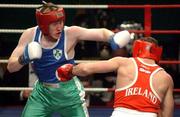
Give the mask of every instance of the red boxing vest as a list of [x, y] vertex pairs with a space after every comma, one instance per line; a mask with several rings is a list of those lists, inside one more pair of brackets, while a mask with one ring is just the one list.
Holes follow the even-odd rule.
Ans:
[[131, 60], [135, 61], [134, 62], [136, 66], [136, 75], [134, 81], [129, 85], [123, 88], [116, 89], [115, 93], [114, 108], [118, 107], [122, 107], [139, 111], [145, 112], [149, 112], [158, 113], [160, 106], [161, 99], [153, 88], [152, 83], [153, 74], [157, 73], [157, 72], [163, 68], [160, 67], [156, 64], [146, 64], [137, 58]]

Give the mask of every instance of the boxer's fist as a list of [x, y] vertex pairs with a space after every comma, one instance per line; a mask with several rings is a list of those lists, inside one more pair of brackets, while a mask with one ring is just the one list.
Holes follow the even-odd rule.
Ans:
[[60, 66], [56, 71], [56, 76], [59, 81], [64, 82], [72, 79], [73, 75], [72, 74], [73, 64], [67, 64]]
[[42, 55], [42, 50], [41, 45], [37, 42], [32, 42], [28, 44], [27, 44], [22, 55], [20, 56], [18, 60], [20, 64], [24, 65], [27, 64], [32, 61], [36, 59], [40, 59]]
[[109, 41], [110, 44], [112, 49], [115, 50], [120, 49], [118, 48], [122, 48], [128, 44], [131, 38], [130, 37], [130, 33], [126, 30], [122, 31], [116, 33], [112, 36], [111, 37]]

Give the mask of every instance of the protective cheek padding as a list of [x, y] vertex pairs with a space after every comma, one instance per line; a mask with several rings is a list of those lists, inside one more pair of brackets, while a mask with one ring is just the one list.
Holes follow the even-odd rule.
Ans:
[[40, 10], [37, 9], [36, 12], [36, 17], [37, 23], [39, 26], [43, 34], [48, 35], [49, 33], [49, 26], [50, 24], [59, 20], [63, 20], [63, 21], [65, 20], [65, 16], [64, 9], [62, 8], [57, 8], [59, 9], [55, 10], [45, 13], [41, 13]]

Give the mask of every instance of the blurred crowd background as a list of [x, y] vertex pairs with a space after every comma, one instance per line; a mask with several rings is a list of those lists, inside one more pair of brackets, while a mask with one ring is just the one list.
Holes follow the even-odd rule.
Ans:
[[[76, 25], [89, 28], [107, 28], [115, 31], [124, 30], [144, 30], [144, 9], [97, 9], [99, 8], [91, 9], [75, 9], [65, 8], [66, 16], [66, 21], [65, 23], [67, 26]], [[108, 59], [115, 56], [124, 56], [128, 57], [131, 56], [131, 43], [124, 48], [118, 50], [113, 52], [110, 47], [108, 43], [104, 43], [83, 41], [76, 46], [76, 53], [75, 60], [97, 60]], [[20, 8], [1, 8], [0, 29], [25, 29], [36, 25], [35, 14], [35, 9], [27, 8], [28, 9]], [[180, 17], [178, 16], [180, 12], [180, 8], [168, 8], [164, 9], [152, 9], [152, 30], [180, 30]], [[0, 87], [26, 87], [31, 86], [31, 78], [34, 71], [30, 70], [28, 65], [24, 66], [22, 70], [18, 72], [14, 73], [9, 73], [6, 69], [6, 63], [0, 63]], [[87, 5], [94, 4], [105, 5], [109, 4], [130, 5], [159, 4], [180, 4], [180, 2], [171, 0], [148, 1], [144, 0], [140, 1], [124, 0], [62, 0], [49, 0], [52, 2], [58, 4], [75, 4], [73, 5], [82, 4]], [[156, 38], [163, 47], [163, 52], [162, 60], [179, 60], [180, 56], [180, 34], [152, 34], [153, 37]], [[89, 76], [85, 78], [80, 78], [85, 87], [90, 87], [92, 88], [97, 87], [112, 88], [115, 86], [116, 74], [114, 73], [107, 73], [105, 74], [96, 74]], [[8, 58], [15, 47], [21, 34], [19, 33], [0, 33], [0, 59], [8, 59]], [[87, 92], [86, 98], [89, 106], [112, 106], [113, 100], [113, 92], [103, 92], [99, 93], [91, 92]], [[22, 99], [20, 91], [7, 91], [9, 92], [0, 91], [0, 105], [23, 105], [26, 99]], [[179, 74], [180, 68], [179, 64], [162, 64], [161, 66], [172, 76], [175, 84], [175, 88], [180, 88], [180, 79]], [[19, 0], [6, 0], [0, 2], [0, 4], [41, 4], [41, 0], [33, 0], [29, 1]], [[145, 35], [139, 34], [131, 33], [132, 39], [136, 39]]]

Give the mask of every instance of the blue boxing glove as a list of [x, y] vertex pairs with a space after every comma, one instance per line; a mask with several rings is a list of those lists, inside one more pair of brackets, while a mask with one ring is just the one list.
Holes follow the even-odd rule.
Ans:
[[37, 42], [29, 42], [31, 43], [27, 44], [23, 53], [19, 58], [18, 60], [21, 65], [24, 65], [29, 63], [34, 60], [39, 59], [41, 58], [42, 54], [42, 50], [41, 45]]
[[130, 33], [126, 30], [118, 32], [111, 36], [109, 42], [111, 46], [112, 50], [116, 50], [120, 48], [122, 48], [128, 44], [131, 38], [130, 37]]

